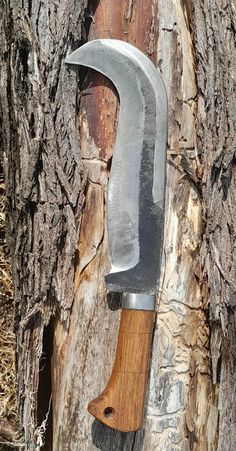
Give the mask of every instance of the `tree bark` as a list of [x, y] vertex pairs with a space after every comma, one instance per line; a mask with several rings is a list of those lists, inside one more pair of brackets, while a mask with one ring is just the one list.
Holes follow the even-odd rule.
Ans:
[[[235, 331], [235, 244], [234, 180], [235, 149], [234, 70], [236, 65], [235, 46], [236, 14], [233, 4], [225, 0], [177, 1], [170, 0], [74, 1], [32, 1], [1, 0], [2, 14], [0, 21], [1, 67], [1, 140], [5, 153], [5, 171], [7, 182], [9, 241], [12, 253], [15, 294], [15, 317], [18, 405], [23, 449], [27, 451], [43, 449], [56, 451], [97, 450], [109, 451], [236, 450], [234, 401]], [[119, 107], [116, 90], [105, 78], [93, 72], [65, 66], [65, 56], [88, 40], [98, 37], [122, 39], [134, 44], [148, 55], [160, 70], [167, 90], [169, 106], [165, 241], [162, 282], [159, 295], [158, 311], [153, 343], [151, 368], [143, 430], [136, 433], [119, 433], [93, 420], [87, 411], [87, 403], [101, 392], [108, 380], [115, 354], [119, 315], [119, 297], [109, 294], [107, 298], [104, 275], [108, 271], [106, 220], [106, 193]]]
[[236, 229], [235, 200], [235, 152], [236, 146], [235, 83], [236, 55], [235, 46], [236, 14], [234, 2], [224, 1], [206, 2], [195, 1], [193, 11], [194, 17], [193, 30], [196, 44], [195, 48], [197, 68], [198, 100], [198, 121], [197, 126], [198, 134], [197, 139], [199, 151], [202, 155], [204, 174], [202, 183], [203, 197], [204, 238], [201, 253], [203, 265], [203, 277], [208, 285], [209, 297], [209, 316], [211, 328], [211, 350], [214, 403], [219, 415], [218, 450], [234, 450], [236, 446], [236, 433], [235, 426], [236, 420], [235, 407], [235, 333], [236, 329], [235, 314], [235, 285], [236, 277], [235, 254], [235, 242], [234, 238]]

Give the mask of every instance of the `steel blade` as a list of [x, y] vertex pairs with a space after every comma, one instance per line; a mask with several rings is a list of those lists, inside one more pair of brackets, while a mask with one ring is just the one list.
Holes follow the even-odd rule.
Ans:
[[165, 159], [167, 124], [167, 105], [165, 89], [159, 74], [155, 67], [145, 55], [133, 46], [122, 41], [108, 39], [91, 41], [80, 48], [67, 58], [66, 62], [88, 66], [106, 75], [116, 86], [120, 99], [120, 114], [109, 183], [108, 196], [108, 225], [109, 251], [111, 263], [111, 272], [106, 278], [109, 288], [115, 291], [155, 292], [160, 272], [160, 264], [163, 241], [165, 165]]

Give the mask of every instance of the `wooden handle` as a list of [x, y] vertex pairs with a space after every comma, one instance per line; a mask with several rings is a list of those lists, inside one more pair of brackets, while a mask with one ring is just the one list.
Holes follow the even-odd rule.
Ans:
[[96, 398], [89, 403], [88, 410], [91, 414], [105, 424], [117, 430], [125, 432], [139, 430], [142, 426], [144, 403], [149, 366], [150, 352], [155, 312], [151, 311], [130, 310], [122, 309], [121, 318], [115, 362], [109, 382], [105, 390]]

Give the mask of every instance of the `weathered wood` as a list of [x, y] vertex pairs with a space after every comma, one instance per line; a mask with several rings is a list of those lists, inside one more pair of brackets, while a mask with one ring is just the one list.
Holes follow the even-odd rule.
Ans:
[[[12, 250], [15, 290], [19, 417], [22, 425], [22, 440], [25, 450], [39, 450], [45, 440], [45, 450], [63, 451], [90, 450], [123, 451], [234, 450], [236, 445], [234, 399], [235, 337], [235, 243], [235, 127], [234, 90], [236, 13], [232, 2], [216, 0], [213, 5], [211, 1], [149, 0], [97, 1], [49, 0], [31, 1], [1, 0], [2, 13], [0, 20], [1, 68], [1, 141], [5, 151], [9, 223], [9, 240]], [[110, 295], [107, 302], [104, 275], [108, 269], [106, 227], [106, 190], [119, 106], [115, 89], [103, 78], [93, 73], [64, 67], [64, 57], [84, 41], [97, 37], [110, 37], [123, 39], [133, 43], [151, 57], [159, 67], [168, 92], [169, 110], [168, 159], [164, 267], [152, 353], [152, 363], [146, 409], [145, 432], [121, 434], [95, 421], [87, 412], [87, 402], [104, 389], [110, 374], [117, 341], [119, 298]]]
[[168, 160], [164, 267], [163, 282], [157, 318], [157, 326], [153, 346], [153, 354], [146, 426], [143, 449], [173, 450], [201, 450], [212, 449], [217, 430], [217, 422], [208, 422], [208, 417], [211, 413], [211, 377], [209, 347], [209, 329], [200, 284], [199, 251], [201, 246], [202, 232], [200, 181], [197, 176], [201, 171], [200, 161], [196, 145], [196, 132], [195, 127], [197, 91], [192, 36], [185, 2], [159, 1], [158, 6], [157, 59], [168, 92], [169, 110]]

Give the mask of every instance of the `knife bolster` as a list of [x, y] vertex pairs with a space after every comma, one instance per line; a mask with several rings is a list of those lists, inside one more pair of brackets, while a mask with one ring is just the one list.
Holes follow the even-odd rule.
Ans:
[[100, 395], [89, 403], [88, 409], [91, 414], [103, 423], [115, 429], [125, 432], [134, 431], [141, 428], [143, 419], [145, 397], [148, 375], [153, 328], [153, 324], [155, 315], [155, 311], [149, 311], [122, 309], [121, 316], [119, 334], [115, 361], [110, 379], [106, 388]]
[[129, 293], [124, 292], [122, 295], [122, 308], [126, 309], [137, 310], [151, 311], [155, 311], [156, 303], [156, 297], [154, 294], [138, 293]]

